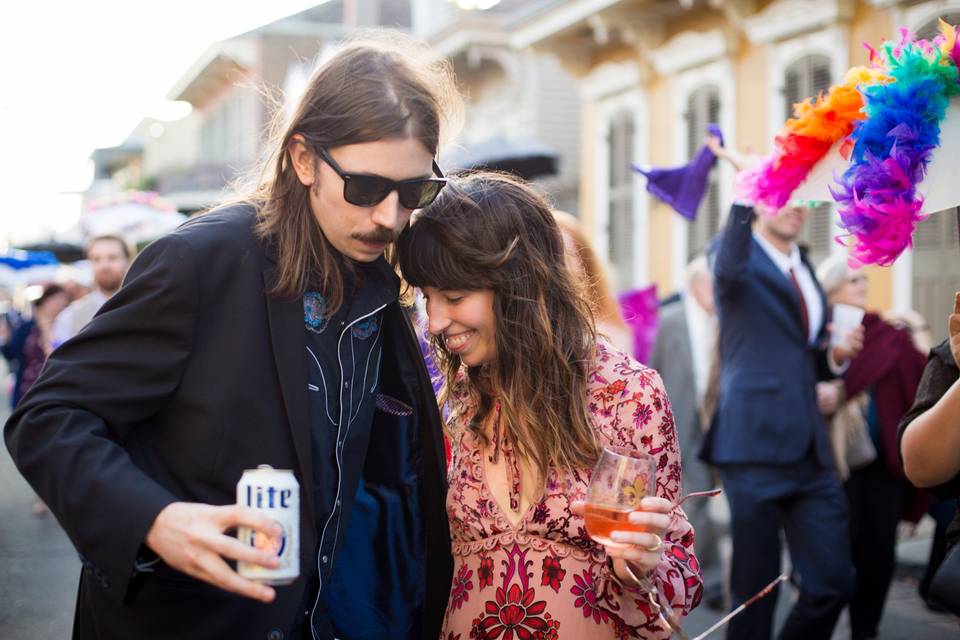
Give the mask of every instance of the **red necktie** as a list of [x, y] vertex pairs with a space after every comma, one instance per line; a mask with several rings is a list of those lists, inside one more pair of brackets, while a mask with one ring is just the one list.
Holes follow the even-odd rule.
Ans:
[[804, 337], [804, 341], [806, 342], [809, 334], [809, 322], [808, 311], [803, 294], [802, 290], [797, 279], [793, 267], [789, 271], [789, 279], [799, 297], [800, 309], [800, 315], [801, 325]]

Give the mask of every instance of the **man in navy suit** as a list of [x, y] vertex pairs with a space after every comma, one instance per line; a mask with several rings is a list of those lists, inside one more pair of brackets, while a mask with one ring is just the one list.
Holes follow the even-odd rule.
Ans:
[[[700, 457], [718, 467], [730, 503], [733, 546], [731, 593], [735, 608], [780, 574], [781, 552], [780, 531], [784, 530], [792, 562], [800, 580], [800, 596], [778, 637], [808, 640], [829, 638], [840, 612], [852, 593], [854, 573], [849, 546], [846, 499], [834, 468], [825, 424], [818, 409], [816, 384], [827, 364], [836, 371], [862, 347], [862, 328], [845, 335], [844, 345], [827, 354], [827, 303], [811, 266], [795, 243], [808, 213], [804, 207], [786, 207], [775, 215], [756, 214], [752, 206], [734, 205], [718, 244], [714, 261], [715, 295], [719, 322], [720, 380], [719, 402]], [[727, 637], [739, 640], [771, 638], [776, 597], [767, 597], [732, 620]]]

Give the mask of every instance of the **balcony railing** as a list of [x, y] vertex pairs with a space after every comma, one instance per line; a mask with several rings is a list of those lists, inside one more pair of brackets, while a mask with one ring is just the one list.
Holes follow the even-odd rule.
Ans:
[[157, 191], [162, 194], [189, 191], [216, 191], [221, 189], [240, 174], [241, 169], [233, 165], [222, 163], [208, 163], [204, 164], [198, 164], [188, 168], [167, 171], [155, 177]]

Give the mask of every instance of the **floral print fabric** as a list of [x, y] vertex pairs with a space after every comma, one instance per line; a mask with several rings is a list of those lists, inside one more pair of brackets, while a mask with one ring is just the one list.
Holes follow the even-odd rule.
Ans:
[[[568, 471], [550, 468], [544, 496], [530, 507], [514, 527], [500, 510], [485, 481], [483, 455], [466, 427], [473, 410], [466, 393], [455, 394], [451, 422], [451, 458], [447, 504], [455, 562], [454, 577], [441, 640], [494, 639], [540, 639], [669, 638], [669, 634], [641, 593], [624, 589], [610, 569], [604, 550], [587, 535], [583, 518], [570, 513], [570, 502], [585, 499], [592, 469]], [[670, 405], [659, 375], [601, 340], [589, 378], [588, 410], [602, 446], [635, 447], [657, 458], [657, 496], [672, 500], [678, 498], [681, 484], [680, 460]], [[702, 583], [698, 564], [693, 552], [694, 533], [681, 508], [675, 508], [664, 542], [663, 559], [654, 577], [665, 599], [683, 616], [699, 603]]]

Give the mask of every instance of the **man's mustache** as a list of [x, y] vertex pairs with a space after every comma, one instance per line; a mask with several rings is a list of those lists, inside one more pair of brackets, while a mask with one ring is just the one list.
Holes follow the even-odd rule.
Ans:
[[358, 240], [371, 243], [380, 243], [389, 244], [395, 242], [399, 236], [399, 233], [386, 228], [380, 228], [371, 234], [353, 234], [352, 237]]

